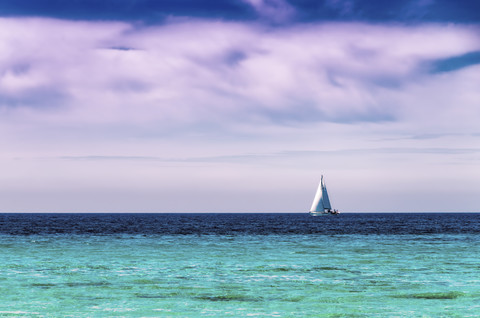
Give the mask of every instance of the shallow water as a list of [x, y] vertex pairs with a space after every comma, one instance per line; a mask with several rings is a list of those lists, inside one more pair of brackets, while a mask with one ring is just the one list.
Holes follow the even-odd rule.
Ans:
[[[387, 234], [377, 229], [393, 225], [384, 214], [376, 216], [380, 223], [370, 234], [333, 234], [333, 228], [342, 224], [342, 219], [317, 218], [295, 215], [244, 216], [244, 223], [231, 221], [232, 216], [216, 215], [217, 228], [212, 230], [211, 223], [202, 229], [196, 215], [158, 215], [128, 217], [119, 215], [43, 215], [29, 216], [37, 225], [29, 231], [37, 234], [8, 233], [6, 223], [10, 223], [10, 233], [15, 227], [28, 228], [28, 215], [0, 215], [0, 316], [51, 317], [100, 317], [104, 316], [127, 317], [350, 317], [477, 317], [480, 310], [480, 235], [473, 229], [478, 229], [478, 215], [462, 215], [471, 228], [463, 233], [451, 216], [415, 215], [405, 222], [429, 224], [425, 220], [434, 220], [437, 228], [450, 229], [444, 233], [424, 230], [407, 234]], [[369, 223], [375, 215], [351, 215], [343, 218], [346, 225]], [[83, 232], [79, 228], [100, 228], [124, 223], [123, 231]], [[233, 234], [217, 234], [229, 231], [226, 224], [237, 226]], [[69, 219], [72, 223], [60, 222], [59, 218]]]

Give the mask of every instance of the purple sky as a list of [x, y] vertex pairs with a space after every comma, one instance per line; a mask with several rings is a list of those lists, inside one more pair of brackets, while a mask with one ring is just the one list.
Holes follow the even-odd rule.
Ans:
[[461, 11], [445, 17], [443, 1], [410, 1], [397, 16], [380, 19], [389, 8], [368, 12], [368, 1], [324, 1], [325, 14], [313, 19], [312, 9], [284, 1], [245, 0], [216, 7], [199, 9], [186, 0], [187, 8], [154, 8], [150, 1], [131, 1], [131, 8], [123, 7], [106, 17], [87, 0], [85, 6], [56, 12], [48, 9], [49, 0], [41, 7], [24, 5], [22, 11], [11, 2], [0, 22], [0, 212], [308, 212], [321, 174], [325, 175], [333, 207], [348, 212], [480, 211], [480, 20]]

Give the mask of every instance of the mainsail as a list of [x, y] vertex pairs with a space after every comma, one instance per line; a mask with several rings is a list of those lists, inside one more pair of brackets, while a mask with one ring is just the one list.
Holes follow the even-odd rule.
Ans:
[[327, 191], [327, 189], [323, 179], [323, 174], [315, 196], [311, 207], [310, 212], [324, 212], [329, 211], [331, 210], [331, 206]]

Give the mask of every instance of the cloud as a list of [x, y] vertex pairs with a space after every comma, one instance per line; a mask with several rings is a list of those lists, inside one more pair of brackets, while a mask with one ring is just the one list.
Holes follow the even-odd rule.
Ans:
[[[380, 192], [385, 203], [396, 202], [395, 209], [412, 210], [411, 200], [398, 200], [398, 193], [434, 198], [423, 205], [426, 210], [445, 209], [453, 200], [443, 185], [455, 183], [457, 193], [467, 193], [455, 209], [478, 209], [478, 137], [480, 67], [476, 55], [480, 50], [479, 24], [388, 24], [351, 22], [291, 23], [303, 14], [296, 7], [293, 16], [258, 4], [264, 15], [257, 21], [168, 17], [159, 25], [123, 22], [73, 21], [38, 18], [0, 18], [0, 141], [1, 189], [9, 203], [1, 208], [12, 211], [115, 210], [116, 198], [122, 197], [133, 211], [188, 211], [209, 210], [209, 202], [216, 202], [219, 211], [232, 211], [231, 201], [238, 201], [239, 193], [246, 194], [245, 211], [301, 211], [303, 203], [309, 204], [321, 172], [340, 185], [339, 206], [354, 210], [386, 210], [390, 205], [379, 207], [377, 197]], [[191, 202], [184, 197], [203, 197], [202, 206]], [[219, 193], [225, 194], [224, 201], [218, 201]], [[128, 196], [138, 193], [137, 199]]]
[[121, 156], [101, 155], [79, 156], [62, 156], [58, 158], [63, 160], [84, 161], [123, 161], [142, 162], [149, 161], [153, 162], [176, 163], [228, 163], [237, 162], [249, 163], [261, 161], [272, 163], [274, 161], [289, 158], [314, 157], [330, 156], [332, 157], [350, 155], [362, 156], [383, 155], [423, 155], [427, 154], [436, 155], [476, 155], [480, 153], [480, 148], [461, 148], [457, 147], [445, 148], [447, 147], [427, 148], [422, 147], [414, 148], [399, 147], [397, 148], [386, 147], [384, 148], [356, 148], [348, 149], [296, 151], [265, 152], [240, 154], [196, 157], [171, 157], [149, 156]]
[[[462, 99], [463, 107], [475, 113], [478, 92], [466, 86], [451, 84], [475, 79], [476, 53], [480, 49], [478, 27], [466, 25], [381, 26], [362, 23], [329, 23], [298, 25], [276, 28], [254, 24], [188, 19], [172, 19], [162, 26], [140, 27], [126, 23], [76, 22], [46, 19], [1, 19], [0, 90], [0, 108], [9, 108], [8, 116], [21, 120], [25, 113], [22, 109], [29, 108], [38, 114], [28, 119], [53, 125], [129, 125], [167, 131], [178, 127], [196, 129], [203, 126], [217, 127], [215, 131], [227, 131], [239, 126], [257, 128], [264, 126], [298, 126], [319, 123], [382, 123], [424, 119], [433, 112], [440, 114], [453, 112], [453, 108], [441, 100]], [[445, 78], [425, 67], [427, 61], [434, 61], [437, 70], [443, 70], [458, 59], [464, 61], [454, 78]], [[273, 4], [257, 2], [258, 7]]]

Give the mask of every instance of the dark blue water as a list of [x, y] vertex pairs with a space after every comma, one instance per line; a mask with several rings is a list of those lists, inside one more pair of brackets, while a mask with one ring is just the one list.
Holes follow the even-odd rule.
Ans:
[[305, 213], [260, 213], [254, 214], [240, 213], [236, 214], [220, 213], [211, 213], [193, 214], [187, 213], [175, 214], [162, 213], [158, 214], [126, 213], [117, 214], [103, 213], [94, 214], [86, 213], [37, 213], [33, 214], [21, 213], [2, 213], [0, 217], [0, 234], [19, 235], [66, 234], [89, 234], [102, 235], [119, 234], [172, 235], [226, 235], [315, 234], [333, 235], [338, 234], [399, 234], [475, 234], [480, 233], [480, 213], [347, 213], [336, 216], [328, 216], [312, 217]]

